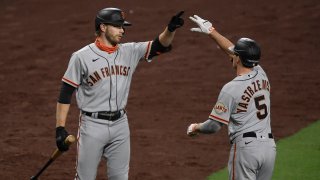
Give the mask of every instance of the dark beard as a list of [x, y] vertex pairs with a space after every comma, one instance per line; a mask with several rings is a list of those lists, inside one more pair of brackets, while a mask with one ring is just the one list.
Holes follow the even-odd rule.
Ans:
[[105, 36], [105, 38], [110, 42], [108, 43], [112, 44], [112, 46], [116, 46], [118, 43], [114, 41], [110, 38], [110, 35], [109, 37], [106, 33]]

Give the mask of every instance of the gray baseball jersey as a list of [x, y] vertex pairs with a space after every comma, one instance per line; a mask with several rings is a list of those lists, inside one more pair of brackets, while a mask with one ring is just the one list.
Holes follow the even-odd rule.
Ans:
[[225, 85], [222, 89], [219, 95], [217, 102], [212, 111], [209, 118], [213, 119], [222, 123], [228, 125], [229, 135], [231, 141], [236, 137], [245, 132], [249, 132], [251, 131], [263, 133], [267, 133], [271, 132], [270, 119], [270, 84], [267, 77], [265, 73], [261, 66], [256, 66], [253, 71], [245, 75], [239, 76], [234, 79]]
[[97, 114], [97, 112], [104, 111], [112, 112], [119, 111], [121, 112], [120, 118], [115, 121], [110, 121], [90, 116], [86, 114], [81, 114], [79, 122], [76, 177], [77, 180], [95, 180], [98, 166], [102, 156], [107, 159], [108, 180], [127, 180], [128, 176], [130, 155], [130, 135], [127, 117], [124, 110], [126, 106], [132, 77], [138, 63], [142, 59], [147, 59], [150, 52], [150, 46], [152, 42], [148, 41], [149, 42], [129, 43], [119, 44], [117, 50], [112, 53], [100, 50], [95, 43], [89, 44], [72, 55], [67, 69], [62, 79], [62, 81], [76, 88], [76, 96], [79, 109], [83, 112], [88, 112]]
[[120, 109], [124, 109], [127, 103], [128, 95], [133, 73], [136, 69], [137, 65], [141, 58], [147, 57], [150, 49], [151, 41], [146, 42], [119, 44], [119, 49], [115, 52], [110, 54], [104, 51], [102, 51], [93, 43], [81, 49], [73, 54], [70, 60], [67, 71], [66, 71], [62, 80], [63, 81], [77, 88], [76, 98], [79, 109], [90, 112], [105, 111], [116, 111]]
[[230, 153], [229, 162], [228, 166], [230, 179], [271, 179], [274, 165], [276, 152], [275, 148], [276, 146], [271, 132], [270, 117], [270, 84], [267, 76], [265, 72], [260, 66], [255, 66], [252, 72], [239, 76], [238, 76], [224, 86], [220, 93], [217, 101], [209, 117], [209, 118], [228, 125], [229, 136], [232, 146]]

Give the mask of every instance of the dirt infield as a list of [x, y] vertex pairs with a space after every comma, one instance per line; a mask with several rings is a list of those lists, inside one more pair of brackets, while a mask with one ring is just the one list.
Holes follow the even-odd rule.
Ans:
[[[245, 0], [235, 1], [231, 0], [217, 1], [208, 0], [198, 1], [180, 1], [176, 0], [148, 1], [140, 0], [104, 1], [22, 0], [0, 0], [0, 36], [1, 56], [0, 61], [1, 71], [0, 75], [1, 85], [0, 92], [1, 98], [0, 155], [0, 179], [27, 179], [37, 171], [47, 160], [55, 148], [55, 107], [62, 76], [67, 66], [71, 53], [94, 41], [93, 20], [96, 12], [102, 8], [112, 6], [122, 8], [127, 14], [127, 19], [134, 25], [126, 30], [124, 42], [152, 40], [164, 29], [172, 15], [181, 10], [186, 10], [184, 17], [197, 14], [212, 21], [217, 30], [234, 41], [243, 36], [250, 37], [258, 41], [262, 48], [262, 57], [261, 64], [268, 73], [272, 89], [272, 128], [277, 139], [290, 135], [319, 118], [320, 114], [319, 75], [320, 64], [318, 55], [320, 44], [320, 3], [316, 0], [284, 0], [280, 2], [276, 0], [265, 1]], [[194, 139], [186, 136], [186, 129], [189, 124], [206, 120], [223, 85], [234, 77], [234, 72], [226, 57], [208, 37], [188, 31], [194, 25], [185, 17], [185, 26], [177, 32], [173, 45], [173, 51], [157, 58], [151, 64], [141, 63], [137, 69], [132, 84], [127, 108], [130, 124], [132, 148], [130, 170], [130, 180], [195, 180], [204, 179], [212, 172], [227, 165], [229, 147], [226, 128], [213, 136], [204, 136]], [[72, 179], [75, 173], [76, 146], [72, 146], [70, 150], [56, 161], [43, 175], [41, 179], [52, 180]], [[76, 134], [78, 126], [78, 111], [74, 102], [67, 123], [69, 133]], [[105, 179], [104, 163], [101, 163], [97, 179]]]

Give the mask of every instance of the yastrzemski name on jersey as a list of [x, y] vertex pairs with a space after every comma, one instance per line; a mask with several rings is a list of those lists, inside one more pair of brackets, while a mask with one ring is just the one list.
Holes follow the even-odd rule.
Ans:
[[251, 85], [247, 86], [241, 97], [241, 100], [243, 100], [239, 102], [237, 108], [237, 113], [242, 112], [247, 112], [248, 106], [251, 99], [255, 93], [262, 90], [266, 90], [270, 92], [269, 80], [262, 79], [262, 81], [258, 80], [254, 81]]
[[228, 82], [222, 89], [219, 95], [217, 102], [214, 107], [209, 117], [209, 118], [228, 125], [229, 132], [229, 136], [231, 141], [238, 136], [246, 132], [251, 132], [251, 131], [263, 133], [271, 133], [270, 118], [271, 111], [270, 106], [270, 95], [271, 87], [267, 76], [262, 67], [258, 65], [254, 67], [252, 71], [246, 74], [239, 76], [235, 77], [232, 81]]

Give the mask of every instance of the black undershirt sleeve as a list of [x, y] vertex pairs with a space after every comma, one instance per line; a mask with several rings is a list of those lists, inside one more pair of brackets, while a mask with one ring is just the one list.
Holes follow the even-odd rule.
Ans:
[[164, 53], [171, 51], [172, 47], [172, 45], [170, 45], [167, 47], [165, 47], [160, 43], [159, 38], [158, 36], [155, 40], [153, 40], [150, 51], [148, 58], [148, 59], [152, 59], [153, 57], [161, 54]]
[[208, 119], [208, 120], [201, 124], [200, 128], [200, 132], [206, 134], [208, 134], [215, 133], [220, 130], [223, 125], [223, 124], [214, 120], [210, 119]]
[[72, 95], [73, 93], [76, 88], [64, 82], [62, 82], [60, 93], [60, 95], [58, 99], [58, 102], [62, 104], [70, 104], [71, 102]]

